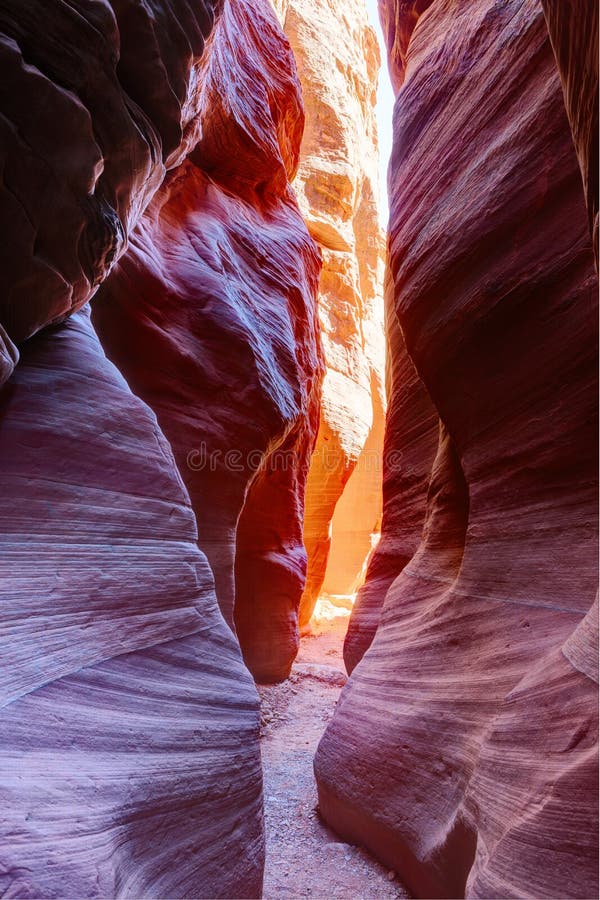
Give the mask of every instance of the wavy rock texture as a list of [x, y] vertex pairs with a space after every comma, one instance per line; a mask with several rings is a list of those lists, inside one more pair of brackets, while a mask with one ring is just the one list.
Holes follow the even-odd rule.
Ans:
[[[595, 613], [589, 613], [597, 585], [596, 395], [597, 389], [596, 281], [580, 174], [541, 6], [528, 0], [458, 4], [437, 0], [416, 19], [416, 4], [388, 4], [394, 35], [411, 34], [403, 56], [399, 39], [393, 41], [391, 65], [402, 87], [394, 115], [395, 144], [392, 157], [390, 257], [395, 309], [414, 368], [443, 424], [431, 476], [421, 544], [407, 566], [400, 555], [378, 574], [385, 597], [376, 636], [345, 688], [315, 758], [321, 811], [343, 838], [363, 842], [398, 871], [418, 896], [587, 897], [597, 894], [597, 689], [589, 661], [594, 655]], [[409, 401], [400, 447], [424, 416], [421, 400]], [[388, 443], [394, 442], [395, 413], [410, 387], [394, 378]], [[405, 350], [392, 330], [392, 359], [399, 372]], [[391, 499], [382, 544], [398, 510]], [[397, 481], [399, 504], [405, 488]]]
[[597, 894], [598, 850], [597, 800], [598, 790], [598, 601], [560, 649], [553, 649], [538, 661], [506, 698], [489, 734], [469, 794], [477, 810], [481, 810], [480, 840], [468, 884], [468, 895], [484, 898], [497, 895], [544, 897], [554, 894], [587, 898]]
[[[0, 264], [3, 275], [0, 338], [0, 418], [3, 626], [8, 649], [3, 657], [0, 783], [2, 787], [2, 891], [19, 897], [259, 896], [264, 858], [257, 697], [235, 640], [217, 605], [211, 568], [199, 548], [194, 512], [171, 451], [153, 414], [105, 357], [86, 310], [76, 312], [107, 276], [145, 209], [127, 267], [114, 273], [139, 306], [126, 355], [154, 352], [144, 394], [163, 393], [179, 378], [183, 420], [199, 407], [216, 436], [215, 447], [239, 452], [214, 490], [224, 509], [237, 488], [239, 460], [247, 466], [248, 512], [237, 533], [242, 592], [254, 609], [267, 567], [275, 613], [265, 624], [266, 643], [277, 640], [279, 672], [295, 651], [297, 610], [306, 566], [301, 531], [303, 483], [317, 426], [320, 365], [314, 304], [320, 262], [289, 190], [302, 130], [302, 112], [291, 54], [272, 15], [249, 4], [225, 4], [203, 61], [199, 58], [214, 21], [210, 4], [178, 2], [148, 5], [89, 3], [84, 14], [64, 5], [10, 4], [2, 10], [4, 151], [0, 205], [7, 235]], [[163, 265], [159, 313], [150, 321], [154, 269], [135, 262], [145, 252]], [[115, 290], [98, 320], [124, 328], [129, 310]], [[18, 367], [16, 343], [73, 312], [71, 319], [24, 342]], [[191, 436], [187, 452], [206, 450], [191, 427], [176, 448]], [[278, 445], [287, 451], [287, 467], [270, 465]], [[259, 450], [249, 463], [241, 453]]]
[[599, 200], [598, 109], [599, 87], [598, 54], [598, 4], [593, 0], [579, 0], [569, 3], [558, 0], [541, 0], [561, 77], [566, 108], [571, 127], [582, 174], [596, 259], [596, 268], [598, 268], [598, 204]]
[[0, 325], [0, 387], [3, 385], [13, 372], [19, 356], [17, 347], [16, 347], [1, 324]]
[[293, 56], [268, 2], [225, 2], [199, 72], [201, 133], [189, 158], [163, 183], [132, 236], [129, 250], [95, 300], [94, 319], [105, 347], [137, 393], [153, 408], [172, 447], [197, 516], [200, 547], [205, 551], [215, 575], [217, 594], [226, 619], [236, 626], [246, 661], [258, 681], [286, 678], [298, 647], [297, 611], [306, 573], [306, 556], [301, 536], [305, 480], [317, 426], [321, 368], [315, 302], [320, 262], [305, 226], [288, 182], [296, 170], [303, 125], [302, 105]]
[[359, 591], [352, 611], [344, 645], [344, 659], [347, 670], [350, 674], [370, 645], [377, 629], [385, 596], [392, 583], [415, 553], [419, 545], [426, 513], [428, 487], [433, 462], [438, 446], [439, 419], [431, 400], [410, 359], [394, 307], [394, 286], [388, 272], [386, 283], [386, 333], [390, 349], [388, 354], [390, 374], [389, 396], [395, 399], [389, 408], [385, 427], [382, 537], [369, 563], [364, 584]]
[[[12, 342], [18, 343], [49, 323], [57, 321], [84, 305], [125, 247], [129, 232], [164, 177], [165, 169], [185, 157], [187, 134], [194, 131], [197, 112], [197, 64], [214, 21], [213, 0], [165, 0], [150, 7], [130, 0], [74, 4], [33, 0], [7, 0], [0, 11], [0, 171], [0, 227], [3, 237], [0, 253], [0, 322]], [[0, 331], [0, 362], [5, 358]]]
[[34, 337], [23, 346], [20, 364], [0, 393], [0, 442], [2, 462], [0, 564], [3, 645], [0, 756], [2, 890], [8, 897], [109, 897], [260, 896], [264, 855], [257, 697], [235, 641], [218, 610], [209, 565], [197, 547], [194, 515], [170, 450], [151, 411], [136, 397], [103, 353], [85, 308], [63, 325]]
[[388, 50], [388, 65], [393, 86], [396, 93], [403, 84], [407, 60], [407, 53], [411, 36], [419, 18], [436, 0], [378, 0], [378, 6], [379, 16]]
[[324, 262], [319, 287], [319, 317], [326, 364], [318, 437], [307, 481], [304, 538], [308, 556], [307, 580], [300, 607], [300, 625], [307, 625], [322, 587], [331, 593], [353, 593], [361, 576], [381, 514], [381, 457], [385, 401], [383, 384], [384, 354], [382, 285], [383, 281], [384, 243], [378, 216], [378, 148], [375, 115], [376, 92], [380, 60], [376, 35], [370, 26], [364, 0], [352, 0], [341, 7], [332, 0], [274, 0], [297, 61], [306, 111], [306, 126], [294, 188], [310, 232], [320, 246]]

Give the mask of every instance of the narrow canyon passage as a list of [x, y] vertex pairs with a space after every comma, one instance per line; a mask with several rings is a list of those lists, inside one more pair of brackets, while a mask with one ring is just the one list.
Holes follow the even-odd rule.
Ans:
[[[598, 4], [587, 0], [1, 0], [0, 22], [0, 896], [17, 900], [303, 900], [590, 898], [598, 895]], [[386, 190], [381, 191], [382, 161], [389, 156]]]
[[294, 900], [298, 898], [327, 898], [331, 900], [345, 900], [363, 898], [401, 898], [409, 896], [395, 872], [384, 867], [366, 849], [345, 843], [328, 828], [318, 813], [317, 792], [313, 769], [313, 759], [319, 740], [332, 717], [342, 688], [347, 679], [342, 658], [342, 646], [348, 623], [348, 611], [338, 608], [335, 617], [311, 621], [311, 631], [302, 637], [299, 653], [289, 679], [281, 684], [258, 687], [261, 703], [261, 751], [263, 764], [266, 841], [266, 858], [263, 897], [267, 900]]

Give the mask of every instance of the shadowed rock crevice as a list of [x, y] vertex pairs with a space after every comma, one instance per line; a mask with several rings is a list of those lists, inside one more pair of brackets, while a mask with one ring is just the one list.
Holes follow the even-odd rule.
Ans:
[[393, 285], [388, 271], [386, 282], [386, 330], [388, 345], [388, 396], [395, 401], [389, 405], [386, 421], [384, 449], [382, 537], [368, 565], [365, 583], [358, 592], [344, 644], [344, 659], [347, 670], [350, 674], [371, 644], [379, 623], [381, 611], [388, 590], [395, 579], [410, 560], [419, 546], [426, 512], [427, 494], [432, 466], [438, 444], [439, 418], [430, 398], [409, 357], [393, 303]]
[[593, 239], [596, 263], [598, 269], [598, 204], [599, 200], [598, 111], [599, 76], [598, 71], [598, 5], [592, 0], [583, 0], [576, 4], [566, 4], [556, 0], [541, 0], [547, 23], [550, 38], [560, 73], [566, 109], [581, 170], [588, 211], [590, 229]]

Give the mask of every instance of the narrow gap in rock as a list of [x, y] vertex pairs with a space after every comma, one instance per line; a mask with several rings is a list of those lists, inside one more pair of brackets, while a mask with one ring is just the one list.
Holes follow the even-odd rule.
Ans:
[[[194, 898], [333, 898], [491, 898], [598, 897], [598, 3], [557, 0], [151, 0], [4, 0], [0, 4], [0, 228], [0, 796], [0, 895], [5, 898]], [[380, 11], [397, 102], [393, 109], [377, 32]], [[384, 178], [392, 128], [388, 246]]]
[[313, 771], [313, 758], [321, 736], [332, 716], [346, 678], [342, 656], [342, 645], [348, 621], [348, 611], [338, 608], [338, 614], [318, 619], [312, 623], [312, 633], [302, 637], [299, 653], [288, 680], [277, 685], [258, 686], [261, 703], [261, 747], [264, 776], [265, 823], [267, 840], [264, 890], [263, 895], [266, 900], [281, 900], [285, 898], [374, 898], [410, 897], [395, 873], [382, 865], [363, 848], [345, 843], [322, 820], [318, 811], [316, 786]]
[[409, 896], [397, 876], [363, 848], [344, 842], [320, 817], [313, 767], [314, 755], [347, 680], [342, 649], [354, 604], [365, 579], [368, 562], [380, 539], [382, 502], [382, 459], [385, 410], [384, 370], [383, 281], [387, 211], [386, 169], [390, 152], [393, 96], [387, 71], [376, 0], [360, 3], [340, 22], [336, 16], [321, 24], [318, 47], [313, 47], [314, 35], [302, 18], [302, 5], [287, 3], [282, 22], [298, 62], [306, 113], [306, 126], [295, 187], [305, 220], [324, 257], [318, 304], [325, 368], [320, 424], [307, 482], [304, 539], [308, 556], [308, 577], [300, 608], [300, 649], [288, 679], [274, 685], [259, 685], [267, 847], [264, 897], [392, 898]]

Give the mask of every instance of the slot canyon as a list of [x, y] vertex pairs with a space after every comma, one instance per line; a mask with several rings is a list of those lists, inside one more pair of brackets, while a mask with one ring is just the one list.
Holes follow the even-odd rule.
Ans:
[[[598, 892], [598, 6], [592, 0], [4, 0], [0, 4], [0, 624], [2, 633], [0, 739], [0, 896], [8, 898], [494, 898], [597, 898]], [[394, 110], [380, 104], [389, 71]]]

